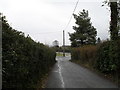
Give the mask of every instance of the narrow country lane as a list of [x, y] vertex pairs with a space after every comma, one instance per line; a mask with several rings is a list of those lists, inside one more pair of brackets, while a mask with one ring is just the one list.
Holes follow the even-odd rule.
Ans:
[[50, 74], [48, 80], [46, 87], [47, 88], [116, 88], [118, 87], [111, 82], [99, 76], [85, 68], [82, 67], [76, 64], [69, 61], [70, 59], [70, 55], [69, 55], [65, 57], [59, 56], [56, 57], [57, 62], [53, 68], [53, 69]]

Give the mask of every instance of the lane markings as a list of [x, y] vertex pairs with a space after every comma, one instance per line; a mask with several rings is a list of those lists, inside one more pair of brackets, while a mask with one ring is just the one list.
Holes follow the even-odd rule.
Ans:
[[58, 63], [58, 64], [60, 77], [62, 83], [61, 87], [62, 85], [62, 88], [65, 88], [65, 86], [62, 75], [61, 71], [60, 62], [59, 60]]

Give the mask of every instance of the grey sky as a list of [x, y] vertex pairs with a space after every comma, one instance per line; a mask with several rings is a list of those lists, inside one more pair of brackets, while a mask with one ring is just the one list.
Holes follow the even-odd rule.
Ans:
[[[71, 16], [73, 10], [77, 1], [78, 0], [1, 0], [0, 3], [0, 12], [2, 12], [7, 18], [7, 19], [12, 27], [20, 31], [21, 31], [25, 32], [26, 36], [28, 33], [32, 38], [33, 39], [42, 43], [51, 45], [54, 40], [58, 40], [61, 46], [62, 44], [62, 32], [65, 28]], [[108, 6], [102, 7], [101, 8], [102, 2], [103, 0], [79, 0], [79, 3], [75, 12], [75, 14], [78, 14], [79, 11], [82, 11], [82, 9], [85, 9], [89, 11], [89, 15], [91, 18], [91, 22], [92, 22], [94, 27], [96, 28], [98, 33], [98, 37], [101, 37], [101, 39], [105, 39], [109, 37], [109, 27], [110, 15], [110, 11], [105, 8]], [[73, 17], [68, 27], [65, 31], [66, 43], [68, 45], [70, 45], [69, 37], [68, 32], [74, 32], [73, 28], [71, 27], [75, 25], [75, 21]]]

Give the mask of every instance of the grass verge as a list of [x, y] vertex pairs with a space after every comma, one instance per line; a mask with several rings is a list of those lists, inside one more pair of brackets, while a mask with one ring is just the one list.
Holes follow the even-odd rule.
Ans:
[[56, 56], [63, 56], [63, 53], [62, 52], [58, 52], [57, 51]]
[[48, 73], [47, 73], [40, 79], [42, 80], [38, 81], [37, 87], [36, 85], [37, 90], [41, 90], [41, 88], [45, 88], [46, 87], [46, 83], [48, 79]]

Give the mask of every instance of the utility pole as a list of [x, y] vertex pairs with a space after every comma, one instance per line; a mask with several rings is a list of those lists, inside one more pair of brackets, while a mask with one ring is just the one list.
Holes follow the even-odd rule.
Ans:
[[63, 29], [63, 55], [65, 58], [65, 33]]

